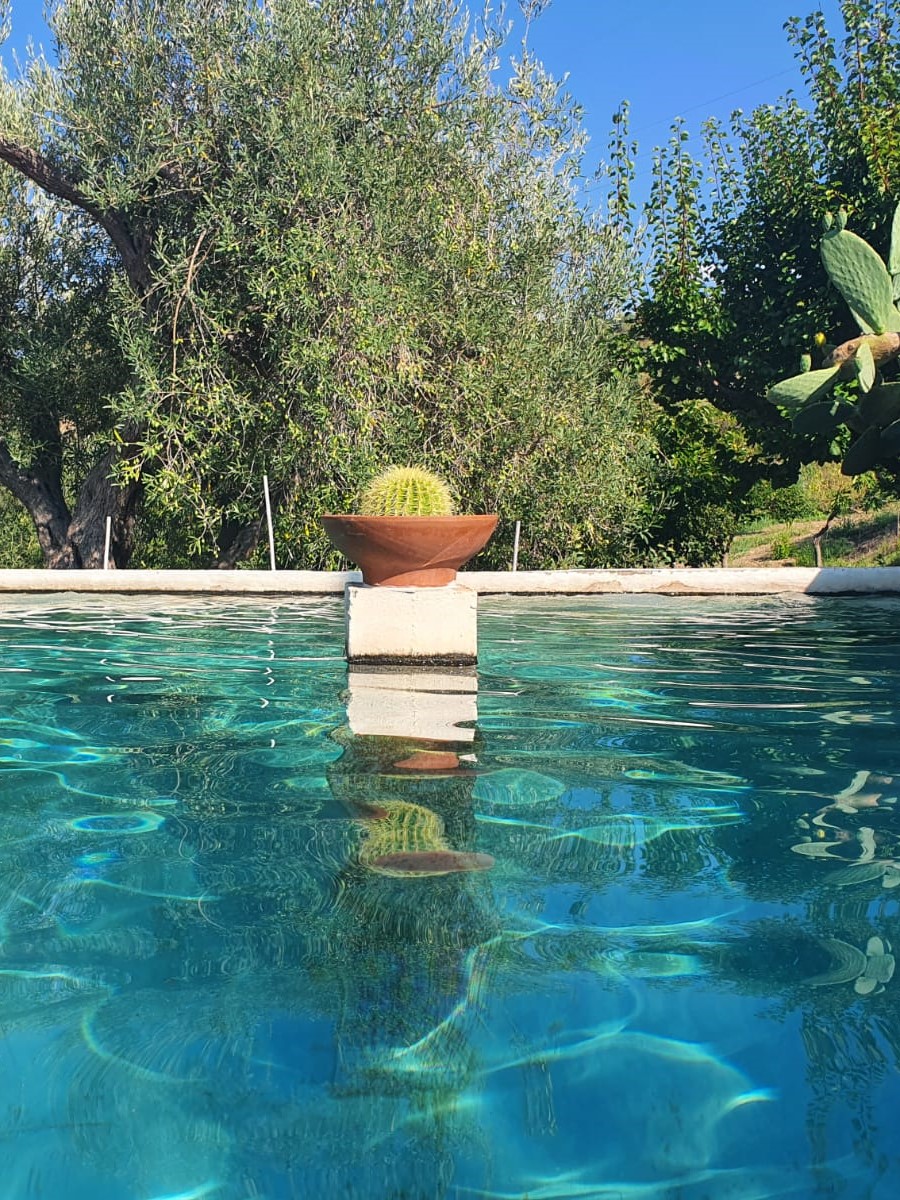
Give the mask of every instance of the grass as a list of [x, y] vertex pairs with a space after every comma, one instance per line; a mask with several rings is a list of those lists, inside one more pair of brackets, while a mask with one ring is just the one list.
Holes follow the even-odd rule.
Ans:
[[[885, 566], [900, 565], [900, 509], [894, 504], [875, 513], [852, 513], [833, 522], [822, 544], [824, 565], [829, 566]], [[726, 561], [731, 567], [774, 565], [815, 566], [813, 537], [825, 523], [824, 516], [817, 519], [762, 525], [758, 522], [734, 538]]]

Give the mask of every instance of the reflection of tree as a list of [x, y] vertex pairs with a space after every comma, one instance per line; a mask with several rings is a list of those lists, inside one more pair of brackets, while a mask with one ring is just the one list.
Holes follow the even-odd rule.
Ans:
[[[536, 923], [533, 952], [566, 972], [591, 963], [614, 979], [657, 989], [685, 987], [685, 976], [703, 973], [723, 986], [761, 998], [775, 1017], [799, 1016], [811, 1092], [810, 1129], [823, 1130], [854, 1121], [861, 1160], [876, 1144], [873, 1091], [900, 1068], [900, 978], [887, 978], [889, 950], [872, 966], [871, 945], [900, 945], [894, 868], [878, 868], [879, 860], [900, 860], [900, 822], [891, 808], [867, 803], [868, 785], [854, 789], [859, 774], [898, 774], [893, 686], [883, 646], [896, 646], [896, 635], [874, 611], [817, 606], [771, 622], [746, 614], [731, 622], [707, 613], [710, 637], [697, 643], [704, 658], [693, 662], [685, 646], [681, 602], [677, 616], [656, 619], [649, 636], [636, 619], [604, 614], [585, 630], [586, 652], [578, 651], [579, 617], [533, 610], [514, 650], [494, 651], [500, 688], [508, 677], [518, 681], [518, 701], [503, 712], [482, 703], [483, 770], [517, 770], [559, 779], [570, 789], [562, 799], [478, 810], [521, 823], [514, 829], [516, 862], [527, 862], [530, 878], [510, 881], [528, 911], [536, 911], [553, 882], [568, 881], [579, 887], [567, 921]], [[696, 881], [705, 881], [711, 909], [736, 902], [763, 917], [701, 928], [616, 928], [603, 903], [627, 886], [643, 897], [658, 895], [661, 912], [671, 896], [687, 893]], [[791, 851], [803, 836], [828, 843], [829, 861]], [[529, 635], [556, 667], [557, 681], [534, 656], [514, 657]], [[849, 644], [872, 652], [872, 667], [847, 667]], [[487, 825], [481, 840], [495, 854], [505, 828]], [[822, 1164], [835, 1154], [834, 1137], [816, 1147]], [[699, 810], [716, 801], [724, 806], [722, 822]], [[692, 831], [663, 826], [681, 820], [696, 825]], [[722, 780], [717, 801], [715, 772], [734, 780]], [[483, 693], [492, 688], [488, 672], [482, 674]], [[672, 722], [664, 737], [652, 726]], [[854, 668], [866, 679], [847, 683]], [[752, 664], [754, 678], [735, 668]], [[665, 776], [684, 773], [683, 786]]]
[[[874, 1099], [877, 1088], [900, 1070], [900, 999], [890, 946], [900, 943], [900, 923], [892, 897], [878, 871], [859, 858], [858, 826], [876, 823], [880, 852], [895, 853], [898, 832], [892, 811], [841, 813], [850, 856], [836, 861], [816, 860], [790, 852], [800, 836], [795, 818], [799, 805], [811, 810], [809, 794], [779, 799], [770, 808], [751, 800], [749, 822], [715, 830], [714, 848], [733, 885], [737, 881], [747, 897], [770, 907], [774, 897], [789, 912], [730, 925], [713, 940], [699, 941], [675, 933], [653, 943], [656, 952], [692, 957], [699, 967], [727, 986], [771, 1002], [773, 1017], [798, 1015], [810, 1094], [807, 1123], [814, 1160], [823, 1166], [834, 1157], [834, 1122], [852, 1134], [854, 1152], [860, 1161], [874, 1163], [883, 1148], [884, 1126], [879, 1131]], [[628, 958], [621, 968], [628, 975]]]
[[529, 737], [529, 754], [514, 758], [492, 748], [474, 788], [482, 847], [499, 858], [516, 862], [516, 888], [531, 890], [536, 898], [553, 886], [567, 882], [578, 886], [588, 898], [627, 878], [639, 877], [659, 892], [688, 885], [704, 872], [717, 868], [717, 843], [722, 827], [743, 820], [739, 801], [745, 788], [742, 778], [715, 769], [702, 770], [656, 756], [630, 756], [617, 751], [596, 754], [593, 759], [576, 754], [554, 760], [553, 754], [533, 753]]
[[[492, 930], [484, 876], [399, 881], [363, 871], [356, 861], [361, 822], [344, 809], [323, 815], [324, 773], [336, 750], [309, 735], [306, 722], [276, 718], [278, 747], [246, 717], [247, 698], [150, 703], [140, 746], [110, 752], [110, 795], [56, 790], [52, 838], [44, 827], [48, 774], [67, 762], [17, 774], [17, 816], [4, 823], [4, 968], [0, 978], [0, 1023], [6, 1035], [47, 1043], [25, 1105], [50, 1127], [71, 1128], [69, 1152], [92, 1189], [117, 1176], [148, 1195], [176, 1194], [241, 1165], [255, 1185], [272, 1194], [287, 1186], [324, 1195], [441, 1194], [449, 1174], [451, 1132], [468, 1118], [455, 1114], [453, 1100], [472, 1071], [472, 1051], [467, 1039], [467, 952]], [[471, 781], [421, 778], [409, 772], [392, 791], [438, 807], [455, 846], [472, 845]], [[151, 833], [111, 838], [69, 824], [70, 815], [136, 810], [159, 815]], [[12, 1137], [21, 1098], [12, 1087], [0, 1091], [0, 1130]], [[47, 1160], [39, 1168], [50, 1192], [59, 1191], [61, 1164]], [[232, 1144], [235, 1106], [243, 1113], [240, 1151]], [[370, 1176], [372, 1153], [378, 1156], [377, 1183]], [[165, 1171], [157, 1148], [167, 1146]]]
[[[352, 856], [339, 875], [337, 907], [345, 924], [346, 951], [360, 969], [345, 980], [341, 1025], [345, 1046], [354, 1046], [371, 1062], [373, 1043], [405, 1048], [418, 1043], [445, 1022], [450, 1013], [468, 994], [468, 953], [495, 934], [499, 925], [491, 909], [489, 880], [483, 874], [464, 871], [435, 876], [399, 878], [370, 870]], [[344, 730], [338, 736], [345, 751], [327, 771], [330, 790], [354, 819], [360, 841], [365, 839], [365, 824], [382, 821], [383, 805], [406, 805], [435, 814], [453, 851], [471, 853], [475, 847], [475, 824], [472, 798], [473, 774], [468, 763], [432, 775], [395, 766], [428, 749], [430, 744], [393, 738], [357, 737]], [[461, 1022], [454, 1024], [455, 1051], [447, 1050], [441, 1068], [422, 1075], [440, 1087], [456, 1086], [472, 1053], [458, 1039]], [[471, 757], [473, 743], [434, 745]], [[387, 1086], [375, 1069], [368, 1070], [369, 1087]]]

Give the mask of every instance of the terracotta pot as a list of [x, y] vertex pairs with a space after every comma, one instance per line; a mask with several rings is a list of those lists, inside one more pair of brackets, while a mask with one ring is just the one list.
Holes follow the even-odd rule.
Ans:
[[442, 586], [454, 581], [458, 569], [484, 547], [497, 525], [498, 515], [491, 514], [429, 517], [404, 517], [349, 515], [326, 515], [320, 519], [331, 542], [350, 560], [362, 569], [364, 582], [375, 586]]

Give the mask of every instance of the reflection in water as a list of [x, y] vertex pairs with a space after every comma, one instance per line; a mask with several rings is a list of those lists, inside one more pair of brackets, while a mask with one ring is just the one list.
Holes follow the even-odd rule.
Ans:
[[0, 1196], [108, 1200], [275, 1197], [640, 1197], [646, 1200], [755, 1200], [779, 1196], [893, 1200], [898, 1160], [894, 1118], [900, 1098], [900, 1005], [894, 955], [900, 919], [897, 603], [603, 600], [483, 604], [480, 678], [452, 671], [437, 679], [345, 671], [339, 605], [181, 605], [162, 615], [90, 600], [71, 613], [48, 598], [3, 619], [5, 651], [0, 683], [0, 918], [0, 1138], [6, 1146]]

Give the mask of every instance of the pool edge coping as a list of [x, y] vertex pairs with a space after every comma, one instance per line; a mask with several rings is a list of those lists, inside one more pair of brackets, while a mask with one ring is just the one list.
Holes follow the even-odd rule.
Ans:
[[[631, 595], [642, 594], [675, 596], [800, 594], [819, 595], [900, 594], [900, 566], [880, 567], [655, 568], [597, 569], [504, 572], [492, 571], [459, 572], [458, 582], [482, 595]], [[0, 569], [0, 593], [42, 593], [257, 596], [341, 595], [347, 583], [361, 582], [358, 571], [341, 572], [234, 570], [86, 570]]]

